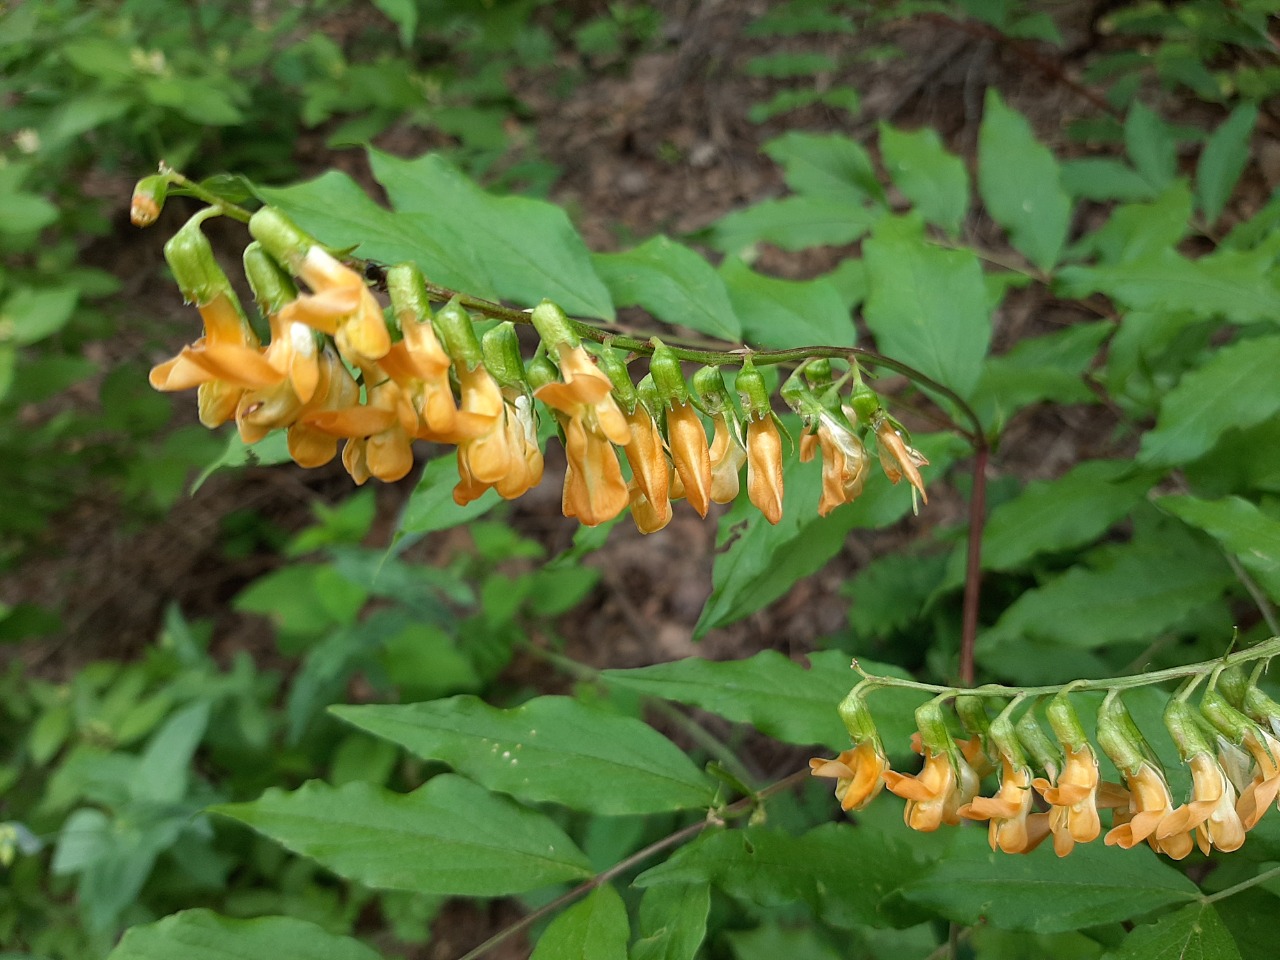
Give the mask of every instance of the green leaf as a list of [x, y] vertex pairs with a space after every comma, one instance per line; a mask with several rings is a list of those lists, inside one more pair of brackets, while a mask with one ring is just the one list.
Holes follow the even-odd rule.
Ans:
[[337, 874], [375, 888], [438, 894], [495, 897], [586, 878], [591, 874], [585, 857], [561, 829], [541, 814], [494, 795], [460, 776], [440, 775], [409, 795], [396, 794], [365, 783], [352, 783], [336, 789], [315, 780], [293, 792], [271, 789], [255, 802], [214, 806], [212, 811], [243, 822], [295, 852], [310, 857]]
[[705, 937], [710, 904], [710, 886], [706, 883], [680, 884], [671, 883], [650, 887], [643, 893], [639, 908], [639, 935], [630, 952], [630, 960], [694, 960]]
[[880, 211], [852, 198], [801, 195], [760, 202], [744, 210], [729, 214], [714, 225], [712, 232], [712, 243], [715, 248], [733, 255], [740, 255], [758, 242], [767, 242], [787, 251], [795, 251], [817, 246], [849, 244], [864, 235], [881, 215]]
[[922, 869], [909, 848], [890, 832], [829, 822], [797, 837], [775, 830], [754, 827], [738, 830], [712, 829], [676, 852], [668, 861], [638, 876], [634, 885], [644, 888], [670, 883], [685, 884], [706, 880], [733, 897], [767, 908], [806, 902], [824, 922], [843, 928], [890, 925], [879, 905], [885, 897], [921, 874]]
[[[712, 575], [712, 592], [694, 629], [694, 638], [747, 616], [785, 594], [800, 579], [817, 571], [840, 549], [851, 529], [884, 527], [906, 516], [912, 502], [908, 491], [894, 487], [878, 475], [868, 478], [863, 495], [851, 505], [842, 505], [825, 519], [816, 514], [821, 492], [821, 470], [817, 463], [804, 464], [790, 457], [784, 465], [783, 518], [776, 526], [768, 523], [746, 498], [740, 498], [721, 519], [716, 545], [722, 548], [715, 558]], [[930, 459], [930, 466], [924, 469], [926, 481], [943, 474], [964, 444], [952, 435], [915, 435], [912, 442]]]
[[884, 194], [870, 157], [865, 148], [851, 138], [837, 134], [819, 134], [793, 131], [765, 143], [763, 151], [784, 168], [784, 180], [794, 192], [829, 200], [846, 199], [861, 200], [868, 197], [883, 201]]
[[1108, 157], [1086, 157], [1066, 160], [1061, 163], [1060, 174], [1061, 184], [1070, 197], [1102, 202], [1114, 200], [1128, 202], [1152, 199], [1158, 192], [1144, 176], [1121, 160]]
[[216, 126], [229, 126], [243, 123], [246, 119], [227, 93], [214, 87], [204, 80], [175, 77], [156, 77], [147, 79], [143, 86], [148, 100], [153, 104], [171, 109], [186, 119], [203, 125]]
[[863, 313], [881, 352], [912, 366], [967, 398], [977, 383], [991, 335], [991, 323], [980, 263], [970, 250], [944, 250], [926, 242], [919, 217], [886, 217], [876, 225], [863, 247], [870, 289]]
[[234, 469], [243, 467], [266, 466], [287, 462], [291, 459], [288, 452], [286, 431], [276, 431], [254, 444], [245, 444], [236, 430], [229, 430], [226, 434], [226, 445], [222, 453], [205, 467], [193, 482], [191, 490], [193, 494], [219, 469], [226, 468]]
[[882, 123], [880, 127], [880, 146], [886, 168], [895, 185], [910, 200], [926, 221], [942, 227], [954, 235], [958, 232], [969, 206], [969, 178], [963, 160], [944, 149], [936, 131], [926, 127], [914, 132], [903, 132]]
[[1221, 214], [1249, 158], [1250, 139], [1257, 119], [1257, 106], [1252, 104], [1239, 105], [1208, 139], [1201, 155], [1196, 174], [1196, 190], [1200, 208], [1207, 223], [1213, 224]]
[[625, 253], [593, 255], [592, 262], [596, 271], [608, 288], [615, 304], [621, 307], [640, 306], [664, 322], [685, 327], [734, 343], [740, 342], [742, 334], [741, 325], [733, 310], [723, 280], [703, 257], [692, 250], [663, 236], [657, 236]]
[[374, 5], [390, 20], [398, 27], [399, 37], [401, 46], [407, 49], [412, 45], [418, 18], [418, 9], [414, 0], [374, 0]]
[[757, 56], [747, 62], [745, 70], [748, 76], [782, 78], [786, 77], [808, 75], [836, 69], [839, 65], [834, 59], [824, 54], [813, 52], [781, 52], [772, 54]]
[[1096, 396], [1085, 383], [1086, 371], [1104, 340], [1115, 329], [1111, 323], [1099, 322], [1075, 324], [1055, 332], [1022, 340], [1004, 355], [987, 358], [971, 402], [983, 423], [1003, 423], [1017, 411], [1030, 404], [1047, 401], [1062, 404], [1096, 403]]
[[615, 316], [609, 292], [593, 270], [589, 252], [562, 208], [546, 202], [518, 196], [497, 197], [487, 193], [437, 154], [428, 154], [411, 162], [371, 149], [369, 155], [372, 168], [397, 211], [430, 217], [431, 223], [446, 227], [453, 237], [481, 253], [495, 289], [502, 296], [531, 305], [549, 297], [570, 313], [611, 320]]
[[979, 133], [979, 188], [985, 203], [994, 220], [1009, 231], [1012, 244], [1038, 267], [1047, 271], [1056, 264], [1066, 238], [1071, 216], [1071, 201], [1060, 183], [1058, 165], [1052, 153], [1035, 139], [1025, 118], [1005, 105], [995, 89], [989, 89]]
[[417, 485], [407, 500], [401, 513], [397, 529], [397, 539], [412, 536], [415, 540], [422, 535], [458, 526], [471, 521], [486, 513], [501, 502], [501, 497], [492, 489], [465, 506], [460, 506], [453, 500], [453, 490], [458, 481], [456, 454], [433, 458], [425, 467]]
[[566, 697], [544, 696], [507, 710], [492, 707], [473, 696], [458, 697], [406, 705], [334, 706], [331, 713], [368, 732], [396, 743], [425, 759], [439, 760], [491, 790], [508, 793], [525, 800], [559, 803], [574, 809], [606, 815], [639, 814], [705, 806], [714, 798], [711, 784], [680, 749], [641, 720], [612, 714]]
[[1254, 504], [1239, 497], [1228, 497], [1212, 502], [1189, 496], [1165, 496], [1156, 500], [1156, 505], [1215, 538], [1227, 551], [1236, 556], [1273, 600], [1280, 602], [1280, 522], [1265, 514]]
[[1129, 935], [1118, 949], [1106, 955], [1108, 960], [1240, 960], [1241, 956], [1235, 942], [1214, 906], [1208, 903], [1197, 903], [1188, 905], [1159, 919], [1156, 923], [1137, 927]]
[[1137, 535], [1130, 543], [1100, 547], [1086, 556], [1086, 564], [1072, 568], [1035, 589], [1024, 592], [992, 628], [979, 638], [979, 649], [988, 652], [998, 645], [1025, 638], [1049, 641], [1082, 649], [1093, 649], [1124, 641], [1149, 640], [1178, 624], [1193, 611], [1215, 602], [1233, 579], [1227, 567], [1205, 552], [1200, 541], [1171, 525]]
[[1166, 393], [1162, 401], [1155, 429], [1144, 435], [1138, 456], [1141, 462], [1155, 466], [1167, 466], [1189, 462], [1209, 451], [1227, 429], [1249, 427], [1268, 419], [1280, 409], [1280, 392], [1274, 388], [1275, 371], [1280, 368], [1280, 335], [1245, 339], [1217, 349], [1205, 363], [1184, 375], [1175, 387]]
[[156, 922], [130, 928], [107, 960], [172, 960], [177, 957], [187, 960], [243, 960], [254, 957], [270, 957], [274, 960], [379, 960], [379, 954], [353, 939], [333, 934], [315, 924], [289, 917], [273, 916], [246, 920], [225, 918], [206, 909], [181, 911]]
[[[693, 658], [640, 668], [604, 671], [601, 676], [605, 683], [644, 695], [681, 702], [749, 726], [774, 739], [802, 745], [822, 744], [833, 749], [846, 749], [849, 738], [835, 708], [860, 678], [850, 667], [850, 657], [841, 651], [822, 651], [810, 655], [808, 669], [777, 652], [767, 649], [745, 660], [718, 662]], [[924, 698], [914, 692], [894, 689], [875, 693], [874, 711], [887, 749], [905, 748], [914, 730], [912, 712]], [[900, 668], [858, 658], [863, 669], [872, 674], [900, 677], [907, 676]]]
[[720, 269], [734, 312], [741, 321], [744, 339], [753, 346], [782, 348], [809, 345], [854, 345], [856, 335], [851, 317], [837, 288], [822, 277], [807, 281], [782, 280], [756, 273], [736, 258], [727, 256]]
[[531, 956], [531, 960], [626, 960], [630, 931], [626, 908], [621, 898], [611, 885], [606, 884], [598, 888], [583, 900], [567, 909], [554, 920], [540, 938]]
[[963, 924], [986, 923], [1002, 929], [1052, 933], [1132, 919], [1164, 906], [1190, 901], [1198, 896], [1196, 885], [1145, 847], [1123, 850], [1097, 842], [1077, 846], [1070, 857], [1059, 859], [1048, 844], [1027, 855], [1014, 857], [990, 850], [984, 830], [959, 831], [949, 854], [935, 865], [931, 871], [903, 888], [903, 896], [909, 901], [937, 911], [944, 918]]
[[0, 310], [0, 340], [9, 340], [21, 346], [32, 344], [61, 330], [72, 317], [80, 292], [73, 286], [58, 286], [39, 290], [27, 287], [18, 288], [4, 302]]
[[1173, 180], [1177, 170], [1177, 142], [1169, 125], [1159, 116], [1135, 100], [1126, 119], [1124, 130], [1124, 136], [1126, 149], [1137, 170], [1154, 189], [1162, 190]]

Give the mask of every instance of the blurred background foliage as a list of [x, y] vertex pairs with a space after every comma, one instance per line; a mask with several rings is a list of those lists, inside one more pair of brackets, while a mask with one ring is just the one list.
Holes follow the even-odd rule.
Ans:
[[[159, 244], [184, 215], [177, 198], [152, 236], [126, 225], [129, 186], [163, 160], [231, 196], [338, 168], [376, 192], [360, 143], [406, 158], [435, 150], [489, 189], [548, 198], [568, 209], [594, 250], [616, 250], [663, 232], [720, 258], [743, 327], [762, 301], [845, 315], [867, 297], [862, 239], [879, 212], [914, 208], [940, 239], [988, 257], [984, 285], [997, 325], [972, 403], [1002, 442], [993, 461], [979, 663], [988, 678], [1030, 684], [1168, 665], [1217, 655], [1236, 626], [1246, 640], [1274, 633], [1280, 519], [1273, 334], [1280, 174], [1276, 5], [1265, 0], [1065, 3], [1000, 0], [742, 3], [508, 0], [10, 2], [0, 4], [0, 490], [0, 656], [0, 956], [75, 960], [106, 955], [124, 928], [196, 906], [234, 917], [289, 915], [403, 957], [455, 957], [550, 897], [461, 901], [350, 883], [207, 809], [313, 779], [411, 789], [444, 769], [334, 718], [334, 703], [408, 703], [471, 693], [505, 707], [550, 693], [652, 724], [728, 779], [761, 784], [799, 767], [829, 718], [851, 652], [933, 680], [953, 676], [960, 626], [966, 472], [942, 476], [965, 452], [943, 435], [922, 441], [936, 468], [931, 507], [918, 521], [886, 498], [774, 532], [736, 506], [705, 525], [685, 516], [651, 540], [564, 522], [554, 479], [518, 505], [451, 507], [452, 461], [437, 459], [394, 488], [354, 490], [339, 470], [305, 474], [193, 425], [193, 407], [150, 392], [146, 369], [189, 337], [193, 321], [162, 271]], [[843, 918], [821, 897], [785, 896], [718, 876], [706, 930], [706, 957], [931, 956], [972, 909], [925, 890], [887, 926]], [[814, 687], [796, 696], [797, 719], [715, 697], [716, 673], [681, 697], [662, 675], [600, 675], [692, 655], [743, 660], [764, 649], [814, 657]], [[1101, 956], [1123, 948], [1122, 918], [1056, 925], [1019, 918], [964, 934], [970, 956]], [[554, 815], [599, 871], [684, 823], [676, 813], [618, 816], [557, 809]], [[1068, 212], [1070, 244], [1003, 206], [998, 181], [1025, 173]], [[771, 801], [772, 836], [812, 837], [833, 814], [823, 785]], [[1220, 905], [1241, 956], [1270, 956], [1252, 918], [1275, 908], [1271, 884]], [[1231, 865], [1199, 860], [1188, 869], [1206, 890], [1226, 888], [1277, 855], [1274, 829]], [[942, 853], [907, 837], [883, 856], [934, 865]], [[912, 427], [934, 429], [921, 397], [892, 379], [880, 385], [920, 408]], [[1165, 285], [1191, 271], [1208, 295], [1180, 298]], [[831, 215], [830, 177], [861, 192]], [[1209, 404], [1221, 412], [1191, 437], [1179, 425]], [[899, 834], [894, 810], [880, 808], [866, 822]], [[638, 310], [621, 311], [624, 324], [652, 325]]]

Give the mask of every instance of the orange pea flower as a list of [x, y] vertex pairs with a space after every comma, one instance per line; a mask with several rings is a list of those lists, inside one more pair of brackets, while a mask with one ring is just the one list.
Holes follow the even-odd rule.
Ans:
[[961, 821], [959, 810], [973, 799], [979, 789], [979, 778], [969, 763], [956, 753], [946, 750], [935, 752], [926, 746], [924, 750], [925, 766], [918, 775], [905, 775], [889, 770], [883, 771], [882, 776], [889, 791], [907, 800], [903, 819], [910, 828], [923, 832], [933, 832], [943, 824], [956, 825]]
[[670, 522], [672, 511], [670, 503], [670, 483], [671, 467], [666, 457], [660, 431], [656, 422], [642, 403], [637, 403], [631, 414], [625, 414], [631, 438], [623, 449], [634, 477], [628, 485], [629, 506], [638, 529], [643, 533], [650, 533], [663, 528]]
[[747, 452], [735, 434], [723, 412], [717, 412], [713, 418], [713, 436], [709, 451], [712, 478], [710, 489], [710, 500], [717, 503], [730, 503], [736, 499], [740, 490], [740, 471], [747, 459]]
[[1247, 733], [1242, 744], [1252, 756], [1255, 772], [1251, 780], [1240, 792], [1237, 811], [1246, 830], [1252, 829], [1275, 801], [1280, 788], [1280, 740], [1259, 728]]
[[1150, 762], [1144, 760], [1133, 769], [1123, 771], [1130, 795], [1128, 806], [1116, 809], [1115, 824], [1103, 839], [1106, 844], [1128, 849], [1145, 840], [1155, 851], [1165, 853], [1174, 859], [1184, 859], [1195, 846], [1189, 832], [1169, 833], [1162, 837], [1155, 835], [1161, 824], [1174, 808], [1168, 785], [1163, 773]]
[[968, 819], [989, 821], [989, 843], [992, 850], [999, 849], [1006, 853], [1027, 853], [1035, 849], [1050, 832], [1049, 814], [1031, 812], [1034, 795], [1030, 768], [1024, 764], [1015, 765], [1007, 757], [1002, 760], [1000, 787], [996, 796], [990, 798], [977, 796], [957, 810], [959, 816]]
[[313, 290], [311, 294], [301, 296], [283, 309], [281, 315], [285, 322], [302, 322], [333, 337], [341, 354], [355, 364], [381, 359], [391, 347], [391, 340], [381, 308], [360, 275], [340, 262], [318, 245], [312, 245], [296, 265], [297, 275]]
[[668, 443], [675, 470], [680, 479], [684, 496], [702, 518], [706, 516], [711, 500], [712, 469], [708, 441], [702, 421], [696, 408], [690, 403], [675, 400], [670, 403], [667, 411]]
[[889, 771], [889, 762], [875, 740], [867, 739], [833, 759], [813, 758], [809, 760], [811, 775], [836, 779], [835, 794], [844, 811], [853, 811], [862, 809], [880, 793], [884, 786], [884, 774]]
[[927, 505], [927, 494], [918, 467], [928, 465], [928, 460], [918, 451], [906, 443], [902, 433], [889, 418], [881, 416], [873, 426], [879, 445], [879, 456], [882, 468], [890, 481], [896, 485], [905, 476], [912, 488], [913, 506], [917, 492]]
[[868, 462], [865, 447], [855, 433], [828, 412], [818, 417], [817, 440], [822, 452], [822, 492], [818, 509], [819, 515], [825, 517], [841, 504], [853, 501], [862, 494]]
[[1180, 844], [1182, 838], [1192, 832], [1201, 851], [1207, 855], [1214, 846], [1227, 853], [1238, 849], [1244, 842], [1246, 829], [1236, 809], [1237, 793], [1219, 762], [1212, 754], [1206, 752], [1193, 755], [1188, 762], [1192, 771], [1192, 800], [1167, 813], [1155, 829], [1155, 837], [1164, 846], [1166, 839], [1176, 838]]
[[[1050, 805], [1049, 826], [1054, 838], [1055, 853], [1060, 857], [1068, 855], [1077, 843], [1092, 842], [1102, 832], [1098, 806], [1118, 806], [1128, 802], [1128, 793], [1116, 785], [1100, 781], [1097, 757], [1088, 743], [1081, 743], [1078, 749], [1067, 748], [1063, 770], [1052, 782], [1044, 778], [1036, 778], [1032, 784]], [[1100, 789], [1104, 799], [1099, 801]]]
[[747, 427], [748, 477], [748, 493], [751, 501], [771, 524], [777, 524], [782, 516], [783, 484], [782, 459], [782, 442], [777, 426], [772, 416], [750, 420]]

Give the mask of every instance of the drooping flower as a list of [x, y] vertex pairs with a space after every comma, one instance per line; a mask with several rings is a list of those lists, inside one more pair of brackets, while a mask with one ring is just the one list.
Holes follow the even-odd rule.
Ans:
[[1280, 789], [1280, 740], [1261, 728], [1255, 733], [1246, 734], [1242, 744], [1252, 757], [1255, 771], [1249, 783], [1240, 790], [1237, 811], [1246, 830], [1252, 829], [1264, 814], [1275, 802]]
[[882, 468], [890, 481], [896, 485], [905, 477], [912, 488], [913, 504], [917, 493], [927, 505], [928, 500], [919, 467], [928, 465], [928, 460], [917, 450], [907, 443], [900, 427], [888, 416], [880, 415], [873, 424], [879, 447], [879, 456]]
[[1157, 831], [1164, 820], [1173, 810], [1173, 803], [1167, 782], [1162, 772], [1150, 762], [1143, 760], [1135, 769], [1121, 770], [1129, 790], [1130, 798], [1128, 806], [1116, 809], [1115, 824], [1103, 839], [1106, 844], [1128, 849], [1146, 840], [1155, 852], [1162, 852], [1175, 859], [1183, 859], [1192, 851], [1194, 844], [1190, 832], [1168, 832], [1162, 837], [1157, 836]]
[[1155, 832], [1156, 839], [1164, 846], [1166, 839], [1193, 835], [1202, 852], [1207, 853], [1215, 846], [1228, 853], [1243, 845], [1246, 830], [1236, 809], [1237, 792], [1220, 763], [1196, 713], [1182, 696], [1176, 696], [1165, 708], [1165, 723], [1183, 759], [1192, 771], [1192, 799], [1171, 811], [1162, 819]]
[[730, 503], [736, 499], [740, 491], [740, 472], [747, 459], [747, 452], [730, 425], [725, 412], [721, 411], [713, 415], [713, 437], [709, 449], [711, 475], [710, 500], [717, 503]]
[[989, 821], [989, 843], [992, 850], [998, 849], [1006, 853], [1027, 853], [1035, 849], [1050, 832], [1049, 815], [1041, 813], [1032, 813], [1033, 798], [1031, 769], [1024, 764], [1018, 765], [1006, 756], [1002, 761], [999, 791], [994, 797], [977, 796], [957, 810], [959, 816], [968, 819]]
[[[1054, 838], [1055, 853], [1062, 858], [1072, 851], [1076, 843], [1092, 842], [1102, 832], [1098, 806], [1115, 806], [1127, 801], [1127, 794], [1114, 785], [1100, 781], [1097, 758], [1088, 742], [1083, 742], [1074, 749], [1068, 745], [1062, 772], [1053, 779], [1037, 778], [1031, 783], [1050, 805], [1049, 826]], [[1099, 802], [1100, 786], [1104, 795], [1103, 802]]]
[[880, 793], [884, 786], [884, 774], [889, 771], [889, 763], [877, 740], [868, 739], [842, 752], [835, 759], [813, 758], [809, 760], [811, 775], [818, 777], [835, 778], [835, 794], [844, 811], [854, 811], [862, 809]]
[[658, 425], [644, 405], [637, 400], [634, 409], [626, 417], [630, 432], [630, 439], [623, 449], [634, 478], [628, 485], [629, 506], [638, 529], [643, 533], [650, 533], [664, 528], [673, 516], [670, 501], [670, 482], [671, 466], [667, 459]]
[[970, 765], [955, 751], [942, 750], [937, 752], [926, 746], [924, 750], [924, 767], [918, 775], [905, 775], [887, 769], [882, 775], [888, 789], [895, 794], [907, 800], [903, 821], [912, 829], [923, 832], [934, 832], [943, 824], [956, 825], [961, 821], [959, 810], [976, 796], [979, 786], [979, 778]]
[[326, 347], [320, 358], [320, 378], [311, 401], [300, 410], [295, 421], [287, 429], [287, 442], [290, 455], [298, 465], [308, 468], [319, 467], [331, 461], [337, 453], [338, 435], [319, 428], [315, 420], [340, 411], [355, 410], [361, 407], [359, 387], [332, 347]]
[[771, 414], [757, 419], [750, 420], [747, 427], [748, 475], [748, 493], [751, 501], [771, 524], [776, 524], [781, 520], [783, 493], [782, 444], [778, 429]]
[[705, 517], [710, 506], [712, 473], [708, 441], [701, 418], [693, 404], [675, 401], [667, 408], [668, 442], [675, 471], [679, 477], [684, 497], [700, 516]]
[[858, 436], [829, 412], [824, 411], [818, 418], [817, 440], [822, 452], [822, 492], [818, 510], [820, 516], [826, 516], [843, 503], [852, 502], [862, 493], [866, 475], [868, 460], [865, 448]]

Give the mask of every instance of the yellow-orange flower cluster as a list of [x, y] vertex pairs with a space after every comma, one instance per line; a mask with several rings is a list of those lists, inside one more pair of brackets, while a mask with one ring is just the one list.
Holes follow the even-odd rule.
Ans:
[[[952, 737], [933, 702], [916, 714], [922, 731], [913, 737], [913, 749], [925, 758], [918, 774], [894, 772], [865, 718], [850, 725], [847, 702], [841, 709], [856, 745], [833, 759], [810, 759], [812, 775], [836, 779], [836, 795], [844, 811], [860, 810], [884, 788], [906, 800], [903, 819], [910, 828], [927, 833], [965, 820], [988, 821], [990, 848], [1008, 853], [1029, 853], [1050, 836], [1059, 858], [1102, 836], [1106, 844], [1126, 849], [1145, 842], [1155, 851], [1180, 860], [1197, 847], [1204, 853], [1236, 851], [1280, 792], [1280, 740], [1268, 730], [1280, 724], [1280, 706], [1251, 690], [1252, 716], [1247, 716], [1215, 692], [1206, 693], [1201, 713], [1218, 732], [1216, 747], [1204, 736], [1205, 723], [1182, 700], [1172, 700], [1165, 721], [1190, 773], [1191, 789], [1188, 801], [1176, 804], [1164, 772], [1114, 694], [1104, 705], [1097, 730], [1104, 751], [1122, 775], [1124, 785], [1101, 779], [1098, 755], [1085, 736], [1065, 695], [1054, 698], [1048, 713], [1062, 750], [1052, 747], [1031, 712], [1015, 727], [1003, 713], [969, 740]], [[980, 774], [996, 761], [999, 785], [991, 795], [980, 794]], [[1113, 811], [1112, 827], [1104, 833], [1101, 811]], [[1038, 777], [1023, 747], [1031, 752], [1044, 775]]]
[[[299, 465], [317, 468], [338, 456], [355, 482], [400, 480], [413, 470], [415, 440], [456, 446], [459, 479], [453, 497], [463, 505], [492, 490], [511, 500], [541, 482], [543, 471], [537, 404], [551, 412], [560, 427], [567, 461], [562, 498], [564, 514], [592, 527], [629, 510], [642, 533], [659, 530], [672, 520], [672, 502], [684, 498], [700, 516], [740, 495], [744, 466], [747, 496], [771, 524], [781, 521], [784, 501], [784, 435], [761, 376], [746, 356], [736, 379], [743, 412], [727, 397], [717, 367], [704, 368], [703, 386], [690, 392], [676, 353], [654, 340], [649, 375], [636, 387], [621, 360], [605, 371], [559, 308], [545, 301], [531, 315], [543, 343], [527, 369], [513, 331], [491, 331], [480, 342], [470, 314], [457, 296], [433, 312], [426, 282], [411, 264], [388, 268], [382, 279], [391, 302], [391, 320], [366, 280], [272, 207], [264, 207], [248, 223], [255, 242], [245, 251], [245, 270], [270, 337], [263, 343], [199, 229], [213, 209], [197, 214], [166, 246], [166, 256], [187, 300], [195, 303], [204, 321], [204, 336], [153, 368], [149, 380], [158, 391], [198, 388], [200, 421], [212, 428], [233, 419], [245, 444], [253, 444], [278, 428], [287, 431], [289, 453]], [[868, 459], [857, 430], [874, 433], [886, 474], [896, 483], [904, 475], [923, 494], [918, 467], [925, 462], [878, 406], [863, 422], [849, 412], [804, 416], [800, 459], [811, 458], [815, 443], [823, 450], [822, 515], [862, 493]]]

